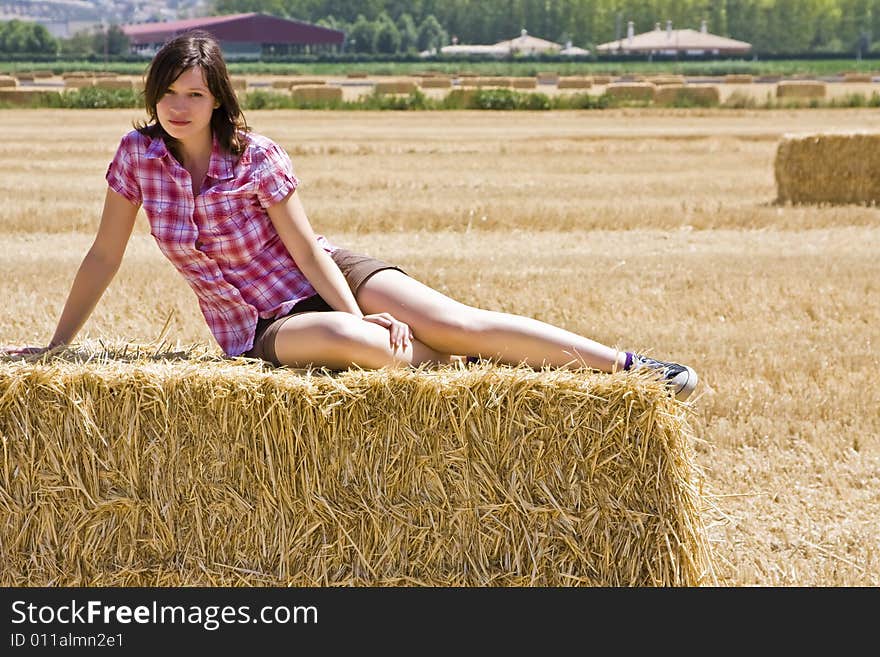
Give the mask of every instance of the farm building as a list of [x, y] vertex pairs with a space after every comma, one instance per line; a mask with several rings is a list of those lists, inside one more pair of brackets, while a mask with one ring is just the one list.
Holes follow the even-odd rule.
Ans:
[[662, 31], [659, 22], [652, 31], [639, 34], [634, 34], [634, 23], [629, 21], [627, 38], [597, 45], [596, 49], [599, 53], [610, 54], [689, 55], [739, 55], [748, 53], [752, 47], [750, 43], [708, 33], [706, 21], [702, 21], [700, 31], [689, 29], [673, 30], [671, 21], [667, 21], [666, 29]]
[[131, 51], [151, 58], [161, 45], [171, 38], [192, 29], [203, 29], [209, 31], [219, 40], [225, 56], [229, 59], [256, 59], [264, 55], [279, 55], [308, 52], [309, 53], [338, 50], [342, 48], [345, 38], [344, 32], [299, 21], [285, 19], [260, 13], [244, 13], [230, 15], [205, 17], [164, 22], [132, 24], [123, 25], [122, 29], [130, 41]]
[[[452, 44], [441, 48], [441, 53], [447, 55], [486, 55], [498, 57], [505, 57], [515, 55], [566, 54], [571, 55], [587, 55], [590, 51], [572, 46], [570, 42], [566, 43], [565, 47], [557, 43], [529, 35], [526, 29], [522, 29], [520, 36], [489, 45], [481, 44], [459, 44], [454, 37]], [[430, 56], [437, 53], [430, 51], [424, 51], [421, 56]]]

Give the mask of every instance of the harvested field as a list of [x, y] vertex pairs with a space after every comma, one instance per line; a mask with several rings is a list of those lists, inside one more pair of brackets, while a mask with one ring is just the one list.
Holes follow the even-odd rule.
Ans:
[[[689, 411], [696, 461], [705, 474], [703, 494], [712, 506], [707, 522], [719, 583], [730, 586], [880, 586], [880, 417], [880, 390], [867, 383], [880, 364], [877, 348], [880, 225], [875, 207], [777, 204], [773, 164], [783, 134], [837, 129], [879, 131], [880, 118], [875, 110], [630, 110], [601, 112], [251, 112], [250, 125], [286, 147], [303, 182], [300, 193], [317, 232], [342, 245], [397, 262], [416, 277], [464, 302], [538, 317], [614, 345], [683, 361], [698, 369], [703, 380]], [[0, 343], [46, 343], [73, 276], [97, 226], [103, 195], [103, 175], [122, 134], [140, 114], [132, 111], [0, 110], [6, 138], [0, 145], [0, 244], [5, 258], [0, 290], [10, 311], [0, 322]], [[120, 271], [80, 337], [141, 344], [156, 341], [168, 321], [167, 339], [178, 345], [211, 344], [192, 293], [158, 251], [140, 217]]]

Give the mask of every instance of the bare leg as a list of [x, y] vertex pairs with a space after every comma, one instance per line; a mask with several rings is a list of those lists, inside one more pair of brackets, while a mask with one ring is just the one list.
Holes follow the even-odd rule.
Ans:
[[510, 364], [525, 364], [534, 367], [547, 366], [573, 368], [587, 367], [606, 372], [622, 369], [625, 361], [625, 353], [577, 334], [532, 318], [467, 306], [395, 270], [382, 270], [370, 277], [358, 290], [357, 300], [364, 313], [387, 312], [409, 325], [417, 339], [438, 352], [482, 356]]
[[426, 364], [433, 365], [451, 363], [451, 356], [431, 349], [418, 340], [413, 340], [411, 346], [393, 351], [389, 343], [389, 332], [383, 327], [363, 320], [345, 312], [312, 312], [296, 315], [287, 319], [276, 335], [275, 348], [280, 363], [294, 367], [316, 366], [342, 370], [354, 366], [369, 369], [376, 369], [386, 366], [396, 367]]

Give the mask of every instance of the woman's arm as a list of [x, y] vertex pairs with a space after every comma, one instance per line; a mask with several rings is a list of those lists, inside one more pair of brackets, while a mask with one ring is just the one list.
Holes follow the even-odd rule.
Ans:
[[139, 206], [133, 204], [120, 194], [108, 188], [105, 199], [100, 225], [94, 241], [84, 258], [74, 279], [55, 332], [49, 344], [50, 348], [69, 343], [83, 326], [116, 273], [120, 264], [133, 229]]
[[408, 325], [396, 319], [387, 313], [364, 315], [338, 266], [319, 244], [297, 193], [293, 191], [284, 199], [278, 203], [268, 207], [267, 212], [283, 243], [309, 281], [321, 297], [335, 310], [349, 312], [365, 320], [382, 326], [388, 330], [390, 335], [390, 344], [394, 348], [407, 346], [414, 337]]

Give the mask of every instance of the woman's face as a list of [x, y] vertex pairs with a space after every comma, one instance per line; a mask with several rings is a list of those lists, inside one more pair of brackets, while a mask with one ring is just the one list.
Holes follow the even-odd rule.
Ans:
[[168, 134], [184, 143], [196, 143], [211, 139], [210, 123], [213, 111], [219, 104], [209, 90], [201, 67], [196, 66], [182, 72], [157, 103], [157, 114], [159, 122]]

